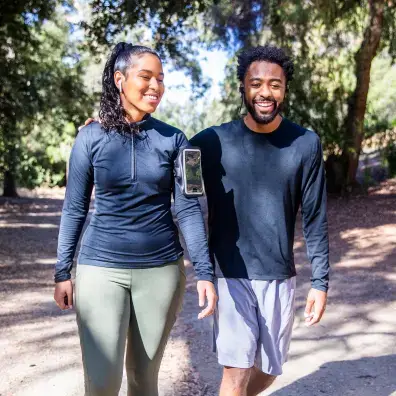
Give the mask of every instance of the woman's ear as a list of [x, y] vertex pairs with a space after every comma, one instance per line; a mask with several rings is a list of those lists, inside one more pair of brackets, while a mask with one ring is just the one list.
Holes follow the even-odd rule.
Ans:
[[125, 79], [123, 75], [120, 71], [116, 71], [114, 74], [114, 81], [117, 88], [119, 90], [120, 94], [123, 92], [122, 87], [122, 85]]

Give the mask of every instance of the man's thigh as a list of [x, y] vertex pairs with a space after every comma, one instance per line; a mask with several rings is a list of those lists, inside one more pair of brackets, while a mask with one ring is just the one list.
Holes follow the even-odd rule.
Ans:
[[215, 316], [214, 325], [215, 349], [217, 353], [219, 364], [229, 367], [240, 368], [249, 368], [254, 365], [257, 347], [257, 342], [259, 338], [259, 328], [257, 316], [257, 304], [250, 280], [229, 278], [218, 278], [216, 284], [219, 299]]
[[276, 376], [282, 374], [282, 366], [287, 360], [288, 352], [291, 339], [294, 319], [294, 306], [296, 282], [295, 277], [283, 280], [263, 281], [256, 280], [251, 282], [258, 302], [258, 313], [259, 335], [255, 366], [265, 373]]

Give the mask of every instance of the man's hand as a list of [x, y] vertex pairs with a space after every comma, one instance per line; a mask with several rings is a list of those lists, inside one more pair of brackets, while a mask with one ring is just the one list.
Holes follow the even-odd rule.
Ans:
[[211, 315], [212, 315], [215, 309], [218, 297], [213, 283], [209, 281], [198, 281], [197, 285], [197, 289], [199, 298], [199, 306], [204, 308], [205, 302], [205, 296], [208, 303], [207, 307], [200, 312], [197, 319], [202, 319]]
[[60, 282], [55, 285], [54, 299], [61, 310], [71, 309], [73, 305], [73, 287], [71, 279], [66, 281]]
[[308, 294], [306, 306], [304, 314], [305, 320], [305, 326], [309, 327], [319, 322], [323, 315], [326, 307], [327, 297], [327, 292], [322, 291], [315, 289], [310, 289]]
[[78, 130], [82, 129], [85, 126], [89, 125], [91, 123], [97, 121], [93, 118], [88, 118], [84, 123], [84, 125], [79, 127], [78, 126]]

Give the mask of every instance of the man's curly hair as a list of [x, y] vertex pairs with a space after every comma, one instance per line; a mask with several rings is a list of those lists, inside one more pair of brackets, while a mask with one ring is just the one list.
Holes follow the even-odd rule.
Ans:
[[287, 56], [283, 49], [274, 46], [267, 45], [263, 46], [259, 46], [247, 49], [241, 53], [238, 57], [237, 76], [240, 82], [242, 83], [251, 64], [256, 61], [264, 61], [277, 64], [282, 67], [283, 70], [286, 77], [286, 83], [288, 84], [293, 78], [294, 70], [294, 66], [293, 62], [290, 57]]

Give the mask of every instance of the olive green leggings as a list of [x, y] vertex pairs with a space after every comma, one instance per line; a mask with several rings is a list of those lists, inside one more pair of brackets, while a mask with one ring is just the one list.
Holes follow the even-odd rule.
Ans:
[[75, 297], [77, 315], [84, 370], [86, 396], [117, 396], [121, 387], [126, 340], [128, 340], [125, 361], [128, 383], [128, 396], [158, 396], [158, 372], [168, 337], [181, 306], [185, 287], [185, 278], [183, 258], [173, 262], [159, 267], [142, 269], [118, 269], [79, 264], [77, 268]]

